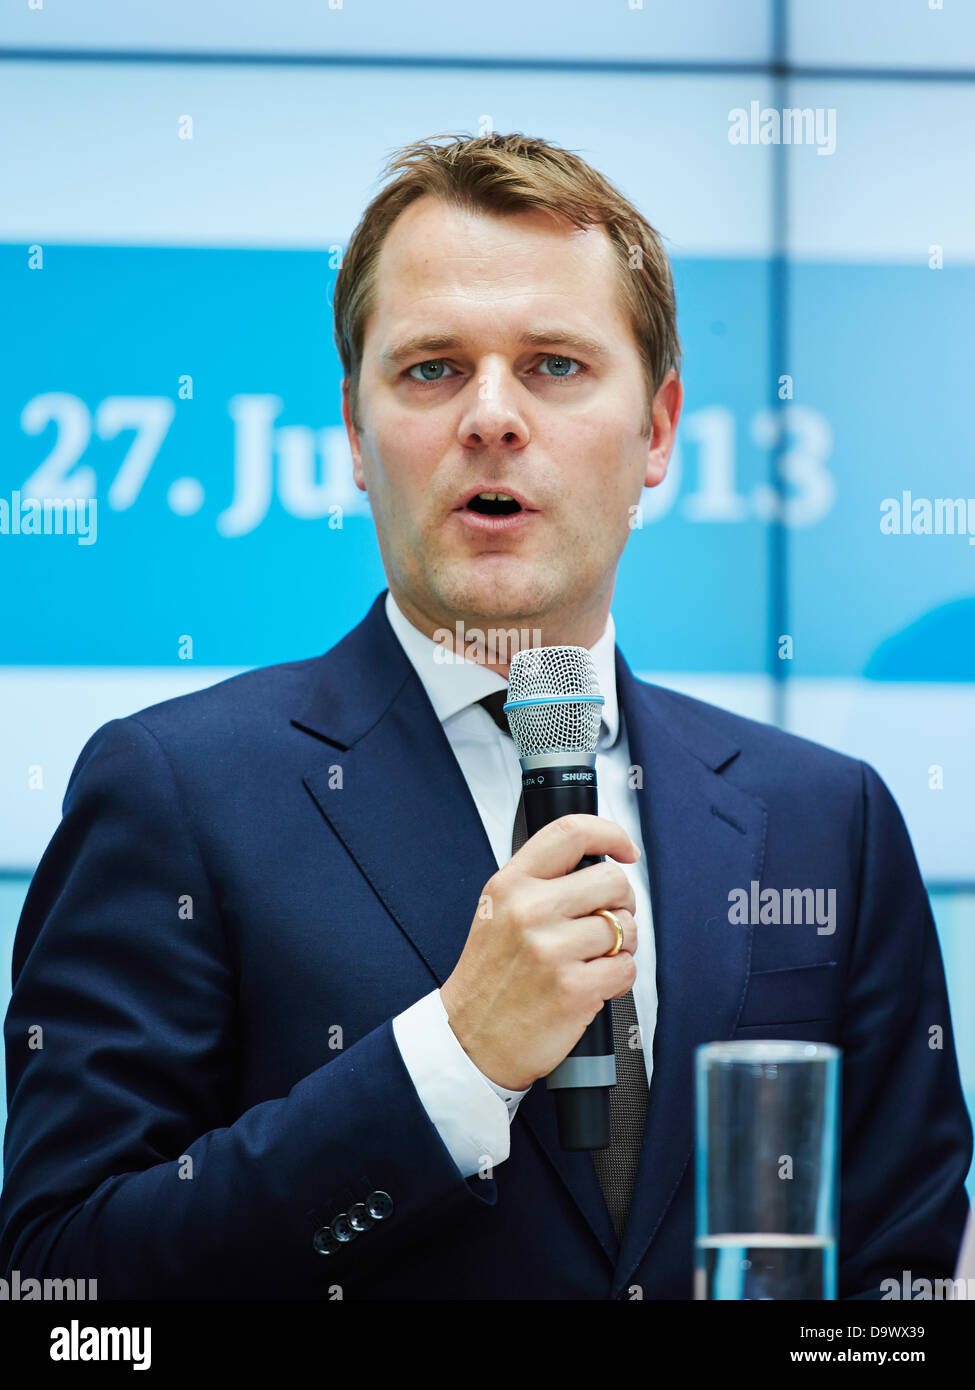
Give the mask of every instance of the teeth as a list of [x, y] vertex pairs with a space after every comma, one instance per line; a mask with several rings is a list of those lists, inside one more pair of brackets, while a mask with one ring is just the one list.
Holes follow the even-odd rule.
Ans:
[[484, 500], [509, 500], [514, 501], [515, 499], [508, 494], [500, 493], [491, 493], [485, 492], [477, 495], [478, 497]]

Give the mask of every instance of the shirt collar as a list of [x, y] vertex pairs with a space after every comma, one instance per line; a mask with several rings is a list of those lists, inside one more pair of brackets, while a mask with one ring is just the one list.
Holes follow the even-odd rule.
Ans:
[[[408, 620], [388, 589], [385, 602], [386, 616], [406, 655], [412, 664], [441, 723], [491, 692], [508, 689], [503, 675], [459, 654], [448, 653], [448, 649], [425, 635]], [[603, 696], [601, 746], [610, 748], [617, 742], [619, 723], [615, 665], [615, 622], [610, 612], [603, 634], [590, 649], [596, 672], [599, 690]]]

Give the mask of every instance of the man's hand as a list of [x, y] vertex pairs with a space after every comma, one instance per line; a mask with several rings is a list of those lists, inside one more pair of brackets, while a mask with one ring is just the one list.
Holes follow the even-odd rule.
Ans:
[[[487, 882], [482, 893], [492, 909], [487, 917], [476, 915], [457, 966], [439, 990], [452, 1030], [479, 1070], [499, 1086], [521, 1091], [552, 1071], [567, 1056], [606, 1001], [627, 993], [636, 978], [635, 894], [620, 865], [606, 861], [572, 872], [583, 857], [605, 854], [630, 864], [639, 858], [639, 850], [619, 824], [598, 816], [572, 813], [543, 827]], [[617, 955], [606, 957], [617, 938], [612, 924], [593, 912], [603, 907], [615, 913], [624, 928], [624, 942]]]

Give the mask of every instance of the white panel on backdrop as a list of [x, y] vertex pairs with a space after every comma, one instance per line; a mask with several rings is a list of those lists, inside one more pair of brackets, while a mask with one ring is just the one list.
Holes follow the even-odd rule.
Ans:
[[[0, 129], [17, 132], [0, 154], [0, 241], [125, 245], [324, 248], [347, 237], [378, 187], [385, 158], [399, 145], [445, 132], [479, 133], [486, 120], [502, 133], [516, 130], [555, 141], [581, 154], [614, 181], [661, 231], [674, 254], [767, 255], [769, 244], [769, 147], [737, 151], [728, 142], [728, 111], [753, 98], [766, 104], [772, 88], [766, 79], [594, 74], [392, 70], [380, 68], [268, 68], [90, 63], [62, 65], [29, 62], [5, 67], [0, 91]], [[181, 118], [192, 117], [192, 139], [180, 138]]]
[[788, 0], [789, 61], [797, 64], [865, 68], [938, 69], [975, 69], [975, 7], [967, 0], [851, 0]]
[[787, 684], [787, 727], [793, 732], [870, 763], [887, 782], [905, 818], [924, 877], [933, 883], [971, 883], [975, 878], [975, 689], [971, 684], [925, 684], [793, 677]]
[[252, 0], [174, 0], [120, 4], [115, 0], [71, 0], [70, 4], [47, 3], [43, 10], [29, 10], [25, 1], [4, 6], [0, 23], [0, 42], [8, 45], [100, 51], [291, 54], [417, 55], [439, 57], [576, 59], [756, 61], [766, 56], [769, 39], [769, 0], [681, 0], [680, 5], [661, 0], [496, 0], [427, 0], [421, 7], [398, 0], [276, 0], [272, 6]]
[[945, 266], [975, 263], [971, 146], [975, 125], [975, 83], [803, 80], [789, 84], [790, 107], [835, 113], [835, 151], [827, 157], [801, 158], [811, 150], [793, 148], [789, 166], [789, 215], [790, 255], [796, 259], [881, 262], [927, 266], [932, 246], [941, 246]]
[[[72, 768], [85, 743], [99, 726], [114, 718], [123, 717], [156, 702], [207, 687], [236, 673], [234, 668], [0, 667], [0, 704], [7, 726], [17, 730], [17, 737], [0, 743], [0, 785], [4, 793], [0, 862], [0, 871], [32, 872], [60, 821], [62, 800]], [[636, 670], [636, 675], [763, 721], [771, 717], [770, 683], [767, 677], [644, 673]]]
[[[975, 724], [975, 692], [971, 687], [792, 678], [788, 683], [788, 729], [870, 763], [888, 783], [904, 814], [925, 878], [932, 882], [971, 880], [975, 872], [975, 747], [969, 735]], [[32, 871], [60, 820], [60, 808], [70, 771], [84, 743], [99, 725], [155, 702], [204, 687], [235, 673], [231, 668], [200, 668], [194, 671], [159, 668], [10, 668], [0, 671], [0, 705], [19, 738], [5, 742], [0, 753], [0, 783], [5, 789], [4, 834], [0, 868]], [[637, 671], [640, 677], [767, 723], [772, 717], [771, 684], [767, 677]], [[30, 786], [30, 768], [42, 768], [42, 785]]]
[[201, 689], [236, 673], [232, 668], [91, 668], [0, 667], [0, 704], [5, 725], [17, 734], [0, 742], [0, 785], [3, 789], [3, 824], [0, 871], [25, 870], [31, 874], [61, 818], [61, 805], [72, 768], [82, 748], [98, 727], [114, 718], [123, 717], [156, 702]]

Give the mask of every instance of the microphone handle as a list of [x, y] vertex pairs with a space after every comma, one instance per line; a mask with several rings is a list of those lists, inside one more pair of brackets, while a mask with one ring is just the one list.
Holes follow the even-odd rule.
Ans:
[[[565, 1059], [546, 1077], [546, 1088], [555, 1091], [556, 1113], [560, 1147], [565, 1151], [606, 1148], [610, 1145], [609, 1087], [616, 1083], [611, 1001], [607, 1000]], [[529, 837], [548, 823], [573, 813], [597, 814], [595, 754], [571, 753], [540, 755], [522, 759], [526, 829]], [[584, 856], [572, 872], [602, 861], [603, 856]]]

